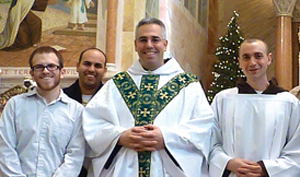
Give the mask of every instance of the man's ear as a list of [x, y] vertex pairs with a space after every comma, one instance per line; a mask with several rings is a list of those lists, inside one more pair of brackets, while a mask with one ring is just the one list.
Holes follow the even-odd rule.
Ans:
[[134, 40], [135, 50], [136, 52], [137, 50], [137, 40]]
[[268, 57], [268, 64], [269, 66], [272, 62], [272, 53], [269, 53], [267, 57]]
[[78, 67], [79, 69], [80, 64], [81, 63], [77, 62], [76, 66], [76, 70], [78, 73]]
[[240, 62], [240, 58], [238, 56], [239, 68], [242, 69], [241, 66]]
[[66, 72], [65, 68], [62, 68], [60, 71], [60, 79], [63, 79], [65, 76]]
[[164, 42], [165, 49], [163, 50], [166, 51], [167, 50], [168, 42], [169, 41], [165, 39]]
[[35, 81], [34, 78], [34, 71], [32, 70], [30, 70], [31, 79], [34, 81]]
[[107, 67], [104, 67], [104, 75], [105, 75], [107, 71]]

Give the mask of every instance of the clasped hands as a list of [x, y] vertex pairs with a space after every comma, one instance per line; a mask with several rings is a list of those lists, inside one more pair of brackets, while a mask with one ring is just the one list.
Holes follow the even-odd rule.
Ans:
[[140, 152], [145, 151], [154, 151], [162, 149], [165, 147], [162, 134], [159, 128], [159, 127], [150, 124], [143, 126], [136, 126], [123, 132], [120, 137], [118, 143], [118, 144], [135, 150]]
[[262, 169], [262, 168], [257, 162], [253, 162], [248, 160], [238, 158], [234, 158], [229, 161], [227, 165], [227, 169], [234, 173], [238, 175], [238, 177], [262, 177], [266, 175]]

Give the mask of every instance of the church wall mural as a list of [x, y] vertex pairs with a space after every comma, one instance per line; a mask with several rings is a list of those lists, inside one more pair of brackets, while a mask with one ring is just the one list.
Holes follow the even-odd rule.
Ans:
[[[147, 16], [152, 16], [160, 18], [165, 24], [167, 29], [169, 43], [168, 54], [174, 56], [186, 71], [194, 73], [201, 79], [205, 71], [205, 65], [200, 65], [206, 60], [207, 34], [207, 5], [208, 0], [200, 0], [195, 4], [194, 0], [129, 0], [131, 1], [118, 0], [117, 15], [116, 43], [115, 60], [107, 64], [113, 64], [111, 71], [108, 67], [108, 75], [112, 76], [114, 72], [127, 69], [138, 57], [134, 48], [134, 44], [135, 26], [139, 20]], [[88, 20], [83, 26], [70, 23], [71, 14], [72, 0], [55, 0], [52, 4], [48, 4], [44, 10], [36, 11], [32, 11], [32, 14], [41, 21], [42, 27], [40, 41], [36, 42], [27, 40], [25, 42], [31, 42], [28, 47], [20, 49], [13, 48], [9, 50], [5, 47], [0, 48], [0, 102], [6, 102], [1, 95], [5, 93], [8, 98], [15, 94], [27, 91], [17, 86], [24, 86], [26, 81], [30, 86], [30, 80], [28, 60], [30, 55], [37, 46], [49, 45], [59, 49], [64, 58], [67, 72], [67, 77], [62, 80], [61, 85], [63, 87], [70, 85], [78, 76], [75, 67], [81, 51], [89, 47], [98, 47], [105, 51], [106, 46], [107, 8], [109, 0], [92, 0], [96, 4], [88, 10], [87, 18]], [[34, 2], [46, 0], [0, 0], [0, 46], [4, 46], [6, 42], [3, 31], [8, 17], [8, 13], [12, 3], [20, 2], [29, 3], [28, 13]], [[49, 3], [54, 0], [47, 0]]]
[[[36, 47], [48, 45], [53, 47], [60, 51], [64, 59], [65, 66], [67, 70], [67, 76], [70, 80], [63, 84], [68, 85], [77, 78], [77, 73], [75, 67], [81, 51], [87, 48], [96, 46], [97, 30], [97, 22], [98, 0], [85, 0], [84, 5], [82, 0], [48, 0], [48, 4], [46, 0], [0, 0], [0, 93], [4, 92], [10, 88], [22, 84], [25, 79], [30, 78], [29, 72], [30, 70], [28, 62], [29, 57]], [[87, 13], [82, 13], [85, 9]]]

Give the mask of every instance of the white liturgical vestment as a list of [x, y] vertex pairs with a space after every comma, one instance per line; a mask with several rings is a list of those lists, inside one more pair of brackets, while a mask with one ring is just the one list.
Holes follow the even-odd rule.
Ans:
[[[233, 158], [240, 158], [256, 162], [262, 161], [269, 176], [272, 177], [296, 177], [300, 176], [300, 132], [299, 128], [300, 116], [300, 107], [298, 99], [293, 95], [288, 92], [282, 92], [275, 94], [238, 94], [238, 88], [232, 88], [220, 92], [214, 99], [212, 106], [216, 117], [216, 121], [219, 126], [219, 130], [215, 136], [218, 140], [219, 144], [215, 146], [210, 156], [209, 172], [211, 177], [221, 177], [225, 171], [228, 161]], [[238, 177], [232, 173], [228, 177]]]
[[[208, 177], [208, 171], [207, 160], [210, 148], [210, 143], [212, 131], [213, 113], [207, 101], [204, 93], [199, 82], [197, 81], [189, 84], [180, 91], [166, 106], [157, 116], [154, 120], [154, 125], [159, 127], [164, 138], [165, 149], [151, 152], [151, 156], [150, 177]], [[91, 100], [86, 107], [83, 114], [83, 126], [85, 137], [92, 150], [89, 154], [92, 158], [92, 167], [89, 171], [89, 177], [93, 176], [98, 177], [112, 176], [119, 177], [123, 176], [138, 177], [139, 175], [137, 151], [122, 146], [116, 154], [112, 153], [117, 144], [120, 135], [126, 130], [135, 126], [135, 120], [130, 110], [123, 99], [116, 85], [113, 80], [109, 80]], [[161, 67], [151, 72], [144, 70], [138, 61], [127, 71], [138, 88], [140, 88], [141, 79], [143, 75], [159, 75], [158, 90], [175, 76], [184, 72], [173, 57]], [[175, 160], [178, 164], [176, 166]]]

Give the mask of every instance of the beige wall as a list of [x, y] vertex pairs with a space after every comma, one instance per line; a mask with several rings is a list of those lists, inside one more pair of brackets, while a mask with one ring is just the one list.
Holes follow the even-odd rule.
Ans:
[[124, 2], [123, 29], [122, 38], [123, 42], [122, 47], [121, 70], [127, 70], [137, 58], [134, 45], [135, 33], [135, 26], [138, 22], [138, 21], [144, 17], [145, 11], [145, 5], [146, 1], [144, 0], [124, 0]]
[[205, 70], [205, 65], [207, 57], [206, 50], [207, 52], [207, 28], [201, 27], [196, 18], [191, 15], [189, 11], [187, 11], [182, 2], [174, 0], [175, 1], [166, 1], [163, 5], [166, 9], [164, 19], [163, 19], [167, 26], [169, 30], [168, 38], [169, 40], [169, 50], [179, 62], [185, 71], [191, 72], [197, 75], [201, 80], [204, 76]]

